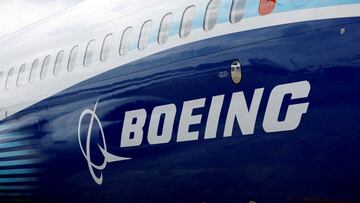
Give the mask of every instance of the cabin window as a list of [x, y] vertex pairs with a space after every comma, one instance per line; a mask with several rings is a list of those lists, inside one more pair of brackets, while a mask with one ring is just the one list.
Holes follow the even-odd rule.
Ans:
[[161, 22], [158, 37], [158, 42], [159, 44], [163, 44], [166, 43], [169, 37], [171, 24], [173, 16], [173, 14], [171, 13], [167, 13], [163, 18]]
[[91, 64], [93, 60], [93, 56], [95, 48], [95, 40], [91, 40], [88, 44], [86, 48], [86, 49], [84, 57], [83, 65], [86, 67], [87, 67]]
[[120, 45], [119, 54], [121, 55], [125, 55], [129, 50], [132, 39], [133, 29], [133, 27], [129, 27], [125, 29], [123, 33]]
[[19, 87], [25, 83], [26, 79], [26, 64], [25, 64], [21, 65], [21, 66], [18, 73], [17, 82], [17, 86]]
[[187, 37], [189, 35], [191, 31], [194, 18], [195, 18], [196, 12], [195, 6], [189, 6], [184, 12], [182, 18], [181, 24], [180, 33], [179, 32], [181, 38]]
[[206, 12], [205, 15], [204, 26], [204, 30], [207, 31], [212, 30], [215, 26], [216, 24], [219, 11], [220, 2], [222, 1], [218, 0], [211, 0], [207, 6]]
[[15, 72], [14, 68], [11, 68], [8, 72], [8, 73], [5, 85], [5, 89], [8, 90], [12, 87], [13, 83], [12, 85], [14, 78], [14, 72]]
[[235, 23], [240, 22], [244, 15], [245, 11], [246, 0], [233, 0], [231, 10], [230, 17], [230, 21], [231, 23]]
[[44, 58], [41, 70], [40, 76], [41, 80], [47, 79], [46, 78], [48, 72], [48, 69], [50, 65], [50, 55], [49, 55]]
[[141, 29], [141, 33], [140, 31], [138, 46], [139, 50], [143, 50], [147, 47], [149, 40], [149, 36], [151, 32], [152, 26], [152, 21], [150, 20], [148, 21], [146, 21], [143, 25]]
[[59, 74], [60, 72], [62, 67], [64, 55], [64, 51], [60, 51], [57, 55], [55, 63], [53, 72], [54, 76], [60, 75]]
[[70, 72], [74, 70], [75, 67], [78, 54], [78, 48], [79, 48], [77, 45], [73, 47], [70, 53], [67, 66], [67, 70]]
[[109, 58], [111, 49], [112, 42], [113, 38], [113, 34], [108, 34], [104, 39], [103, 41], [101, 53], [100, 58], [102, 62], [107, 60]]
[[276, 0], [260, 0], [259, 9], [259, 14], [262, 15], [266, 15], [271, 13], [274, 9], [276, 5]]
[[29, 83], [31, 83], [35, 81], [37, 72], [39, 65], [39, 61], [37, 58], [33, 63], [31, 67], [29, 78]]

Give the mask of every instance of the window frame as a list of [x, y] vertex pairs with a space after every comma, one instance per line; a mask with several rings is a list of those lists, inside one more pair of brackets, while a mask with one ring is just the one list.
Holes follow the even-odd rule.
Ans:
[[[78, 57], [79, 47], [80, 46], [77, 45], [73, 46], [70, 52], [67, 64], [67, 68], [66, 66], [68, 72], [72, 72], [75, 68], [76, 66], [76, 62]], [[74, 66], [71, 69], [69, 68], [71, 64], [71, 66]], [[75, 51], [75, 56], [74, 54]], [[74, 58], [76, 59], [73, 59]]]
[[[60, 73], [60, 71], [62, 67], [64, 59], [65, 54], [64, 50], [60, 50], [62, 51], [59, 51], [57, 55], [56, 56], [56, 57], [53, 70], [53, 74], [54, 76], [58, 76]], [[61, 59], [60, 65], [59, 62], [58, 64], [60, 54], [62, 54]]]
[[[245, 14], [245, 11], [247, 0], [233, 0], [232, 3], [229, 18], [230, 23], [234, 24], [240, 22], [243, 18]], [[239, 12], [238, 9], [240, 8], [238, 8], [240, 5], [241, 10]], [[241, 14], [239, 15], [235, 15], [239, 13]]]
[[[126, 28], [125, 28], [122, 34], [122, 35], [119, 48], [119, 55], [122, 56], [126, 55], [129, 52], [132, 40], [132, 38], [134, 31], [134, 27], [130, 26]], [[128, 37], [128, 39], [125, 39], [125, 37]], [[127, 48], [125, 49], [123, 49], [123, 47]], [[127, 45], [125, 46], [123, 45]], [[125, 42], [127, 43], [124, 43]]]
[[[203, 29], [206, 31], [210, 31], [215, 28], [215, 27], [217, 23], [220, 10], [221, 0], [210, 0], [206, 7], [204, 19], [203, 24]], [[214, 19], [208, 16], [213, 13], [211, 13], [211, 11], [215, 10], [215, 19], [211, 24], [208, 22], [212, 22], [209, 20], [213, 20]], [[210, 10], [210, 5], [211, 7], [213, 2], [215, 5], [215, 6], [211, 9]], [[217, 7], [216, 7], [216, 2], [217, 3]], [[216, 8], [214, 10], [214, 7]]]
[[24, 76], [23, 75], [25, 74], [27, 66], [26, 68], [26, 64], [22, 64], [19, 69], [17, 78], [16, 82], [16, 86], [18, 87], [22, 86], [22, 80]]
[[[138, 49], [141, 51], [145, 50], [147, 47], [149, 43], [149, 37], [150, 37], [153, 26], [153, 22], [152, 20], [148, 20], [144, 22], [140, 30], [138, 41]], [[148, 27], [145, 27], [146, 26]]]
[[[193, 23], [196, 17], [196, 6], [194, 5], [190, 5], [192, 6], [188, 6], [184, 11], [182, 15], [180, 26], [179, 33], [180, 38], [184, 38], [188, 37], [191, 33], [193, 25]], [[184, 24], [185, 17], [188, 15], [186, 15], [189, 10], [190, 12], [190, 9], [193, 9], [194, 10], [194, 14], [191, 20], [191, 24], [190, 29], [186, 30], [185, 29], [183, 33], [183, 31], [186, 27], [183, 26], [187, 24], [185, 22]], [[188, 20], [187, 22], [189, 22]], [[188, 32], [185, 32], [186, 31]]]
[[[30, 84], [34, 82], [36, 79], [36, 72], [35, 72], [39, 67], [39, 61], [40, 63], [39, 59], [35, 59], [32, 64], [31, 67], [29, 75], [29, 82]], [[36, 65], [36, 66], [33, 65], [37, 64]]]
[[[48, 75], [48, 69], [50, 66], [50, 60], [51, 58], [50, 57], [52, 56], [48, 55], [43, 59], [43, 61], [41, 67], [40, 78], [41, 80], [45, 80]], [[46, 66], [45, 64], [45, 62], [47, 62]], [[46, 67], [46, 70], [45, 68]]]
[[[96, 50], [96, 41], [97, 40], [93, 39], [88, 42], [86, 47], [83, 61], [83, 65], [84, 67], [88, 67], [92, 64], [95, 50]], [[94, 49], [90, 51], [92, 52], [89, 52], [89, 48], [93, 48]], [[90, 45], [92, 45], [93, 43], [93, 47], [90, 47]], [[89, 57], [89, 53], [91, 53], [90, 58]]]
[[[100, 57], [100, 61], [103, 62], [104, 62], [110, 58], [111, 49], [112, 47], [112, 43], [114, 36], [114, 34], [112, 33], [107, 34], [105, 37], [104, 37], [101, 49]], [[108, 45], [106, 49], [108, 49], [108, 51], [106, 52], [104, 52], [105, 45]], [[104, 59], [104, 53], [107, 53], [106, 57]], [[110, 41], [107, 43], [106, 43], [109, 38]]]
[[[174, 13], [170, 12], [166, 14], [165, 14], [162, 19], [160, 25], [157, 40], [159, 45], [164, 44], [168, 41], [168, 40], [170, 36], [171, 29], [171, 25], [173, 22], [173, 14]], [[164, 27], [164, 21], [166, 20], [168, 19], [165, 30], [164, 32], [163, 25]], [[165, 32], [165, 40], [163, 37], [162, 37]]]

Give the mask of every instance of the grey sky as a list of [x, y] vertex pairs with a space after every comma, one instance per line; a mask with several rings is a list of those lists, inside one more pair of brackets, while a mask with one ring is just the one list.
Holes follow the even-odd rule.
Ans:
[[57, 12], [72, 6], [83, 0], [0, 0], [0, 37], [6, 35], [24, 27], [33, 23], [43, 18], [45, 18]]

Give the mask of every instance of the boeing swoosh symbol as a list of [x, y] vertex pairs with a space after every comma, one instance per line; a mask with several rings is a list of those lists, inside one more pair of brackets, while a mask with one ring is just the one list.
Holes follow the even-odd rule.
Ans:
[[[100, 120], [96, 114], [96, 110], [98, 103], [98, 101], [97, 101], [93, 110], [89, 109], [85, 109], [81, 114], [78, 125], [78, 139], [81, 151], [87, 162], [90, 173], [94, 181], [100, 186], [103, 182], [103, 177], [102, 172], [106, 167], [108, 163], [117, 162], [126, 160], [130, 160], [131, 158], [117, 156], [112, 154], [107, 151], [107, 146], [104, 131]], [[104, 158], [104, 160], [102, 164], [98, 165], [92, 162], [91, 157], [91, 152], [90, 147], [91, 139], [93, 131], [92, 132], [94, 122], [96, 122], [98, 125], [100, 129], [102, 142], [103, 142], [103, 147], [98, 144], [97, 145], [99, 148]], [[91, 116], [89, 125], [87, 130], [85, 151], [81, 140], [81, 128], [84, 117], [88, 115], [89, 115]], [[99, 171], [100, 175], [95, 175], [95, 170]]]

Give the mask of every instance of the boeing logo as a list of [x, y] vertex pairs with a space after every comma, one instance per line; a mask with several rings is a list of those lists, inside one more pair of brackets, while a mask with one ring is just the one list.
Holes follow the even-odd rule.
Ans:
[[[119, 161], [122, 161], [131, 159], [132, 158], [121, 157], [108, 153], [104, 131], [102, 126], [100, 120], [96, 114], [96, 110], [98, 103], [98, 101], [97, 101], [93, 110], [89, 109], [84, 110], [81, 115], [79, 120], [78, 131], [78, 139], [80, 146], [81, 151], [87, 162], [90, 173], [92, 177], [97, 184], [101, 185], [103, 181], [102, 170], [104, 170], [108, 163]], [[97, 146], [100, 150], [104, 158], [103, 163], [98, 165], [92, 162], [91, 157], [91, 151], [90, 146], [91, 142], [92, 132], [94, 122], [98, 122], [97, 123], [100, 129], [103, 147], [98, 144], [97, 145]], [[83, 120], [86, 115], [90, 115], [90, 123], [89, 123], [86, 137], [86, 141], [85, 150], [84, 148], [81, 141], [81, 127]], [[100, 176], [96, 176], [94, 169], [100, 171]]]
[[[120, 142], [120, 148], [140, 146], [143, 142], [144, 138], [144, 128], [147, 127], [147, 142], [151, 145], [165, 144], [170, 142], [175, 133], [177, 142], [195, 141], [199, 140], [200, 131], [190, 131], [190, 126], [202, 124], [205, 126], [203, 134], [205, 140], [210, 139], [214, 139], [220, 136], [225, 137], [230, 137], [240, 132], [233, 133], [234, 126], [236, 122], [239, 127], [242, 135], [253, 135], [255, 130], [255, 125], [258, 115], [260, 104], [263, 98], [264, 88], [259, 88], [254, 91], [252, 99], [248, 106], [243, 92], [237, 92], [233, 93], [227, 109], [223, 108], [225, 94], [212, 97], [210, 106], [205, 123], [203, 120], [203, 114], [194, 114], [194, 110], [205, 107], [206, 98], [197, 99], [184, 102], [177, 125], [178, 127], [177, 132], [173, 132], [176, 119], [177, 106], [174, 104], [170, 104], [154, 107], [150, 115], [145, 109], [134, 110], [125, 112]], [[288, 105], [284, 120], [279, 121], [280, 111], [283, 106], [285, 95], [291, 95], [291, 100], [307, 98], [310, 92], [311, 87], [309, 81], [302, 81], [288, 84], [279, 85], [273, 88], [267, 101], [267, 104], [262, 124], [263, 130], [268, 133], [290, 131], [294, 130], [300, 125], [303, 115], [308, 111], [309, 102]], [[101, 171], [104, 170], [108, 163], [132, 159], [130, 158], [117, 156], [112, 154], [107, 151], [105, 134], [99, 118], [96, 114], [96, 108], [99, 102], [96, 102], [94, 109], [85, 109], [80, 116], [78, 130], [78, 137], [81, 150], [87, 162], [90, 173], [92, 177], [97, 184], [101, 185], [103, 181], [103, 177]], [[102, 164], [96, 164], [92, 162], [90, 154], [92, 150], [90, 149], [94, 123], [98, 124], [102, 143], [97, 143], [97, 146], [100, 150], [104, 159]], [[85, 146], [81, 143], [81, 127], [85, 116], [90, 116], [90, 122], [87, 130]], [[219, 132], [220, 113], [226, 115], [223, 131]], [[145, 126], [147, 117], [150, 118], [148, 126]], [[95, 175], [95, 170], [100, 171], [100, 175]]]

